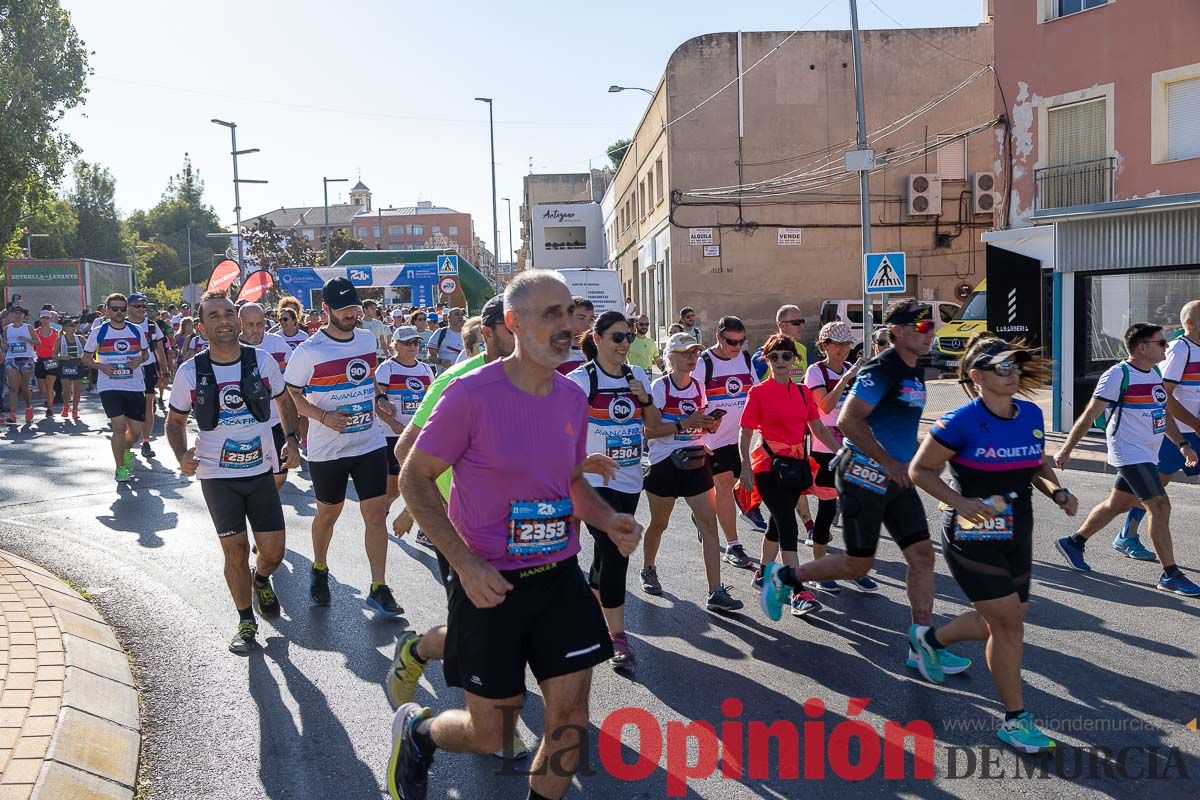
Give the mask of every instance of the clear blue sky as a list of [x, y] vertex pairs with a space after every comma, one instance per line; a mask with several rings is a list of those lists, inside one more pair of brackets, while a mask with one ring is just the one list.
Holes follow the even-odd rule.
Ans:
[[[651, 3], [619, 0], [603, 3], [492, 2], [420, 3], [368, 0], [342, 4], [330, 0], [165, 2], [158, 0], [62, 0], [90, 51], [93, 71], [87, 103], [65, 119], [65, 128], [83, 148], [83, 157], [107, 165], [117, 179], [117, 204], [123, 213], [153, 205], [188, 151], [207, 184], [206, 198], [225, 222], [233, 220], [228, 131], [208, 122], [215, 117], [238, 122], [239, 149], [258, 147], [262, 152], [241, 159], [241, 177], [270, 180], [268, 185], [242, 185], [243, 215], [250, 216], [284, 205], [321, 204], [321, 176], [361, 178], [372, 189], [376, 205], [409, 205], [422, 198], [474, 215], [477, 234], [490, 245], [492, 234], [487, 108], [472, 98], [486, 95], [495, 99], [498, 196], [512, 198], [515, 237], [520, 241], [517, 207], [531, 156], [535, 172], [570, 172], [603, 165], [606, 145], [633, 132], [648, 98], [643, 92], [606, 93], [610, 83], [654, 88], [674, 47], [694, 35], [725, 30], [795, 30], [825, 4], [825, 0], [776, 0], [745, 4], [702, 0]], [[873, 0], [907, 27], [974, 25], [981, 19], [983, 0]], [[834, 0], [804, 30], [849, 28], [848, 0]], [[860, 24], [865, 28], [897, 27], [868, 0], [860, 0]], [[499, 202], [502, 259], [507, 257], [506, 204]], [[331, 185], [331, 203], [341, 194], [352, 184]]]

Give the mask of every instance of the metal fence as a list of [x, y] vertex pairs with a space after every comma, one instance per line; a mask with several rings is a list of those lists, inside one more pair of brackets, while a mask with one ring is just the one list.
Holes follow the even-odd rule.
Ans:
[[1111, 201], [1113, 197], [1113, 184], [1115, 172], [1115, 156], [1042, 168], [1034, 170], [1036, 208], [1040, 210], [1102, 203]]

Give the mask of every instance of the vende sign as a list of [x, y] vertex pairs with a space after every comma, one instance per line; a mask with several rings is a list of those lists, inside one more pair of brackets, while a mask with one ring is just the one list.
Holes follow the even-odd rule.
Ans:
[[801, 246], [802, 228], [780, 228], [778, 231], [778, 246]]
[[689, 241], [691, 245], [696, 246], [710, 245], [714, 244], [713, 231], [712, 227], [706, 227], [702, 228], [689, 228]]

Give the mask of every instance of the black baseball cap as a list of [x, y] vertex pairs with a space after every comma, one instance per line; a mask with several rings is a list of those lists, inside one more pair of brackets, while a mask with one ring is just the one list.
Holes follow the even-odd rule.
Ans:
[[323, 301], [333, 310], [339, 310], [353, 306], [362, 306], [362, 302], [354, 285], [346, 277], [335, 277], [325, 283], [323, 289]]
[[885, 320], [886, 325], [906, 325], [932, 318], [932, 306], [916, 303], [902, 303], [890, 310]]
[[486, 302], [481, 312], [481, 324], [489, 327], [493, 327], [504, 322], [504, 312], [503, 294], [498, 294]]

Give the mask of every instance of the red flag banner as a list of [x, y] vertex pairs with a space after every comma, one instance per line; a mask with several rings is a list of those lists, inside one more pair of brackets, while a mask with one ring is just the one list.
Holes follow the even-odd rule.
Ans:
[[255, 302], [261, 299], [274, 284], [273, 278], [270, 272], [266, 270], [260, 270], [251, 274], [244, 283], [237, 297], [237, 301]]
[[214, 268], [208, 282], [206, 291], [217, 291], [226, 292], [236, 282], [240, 275], [240, 270], [236, 261], [227, 259], [218, 263]]

